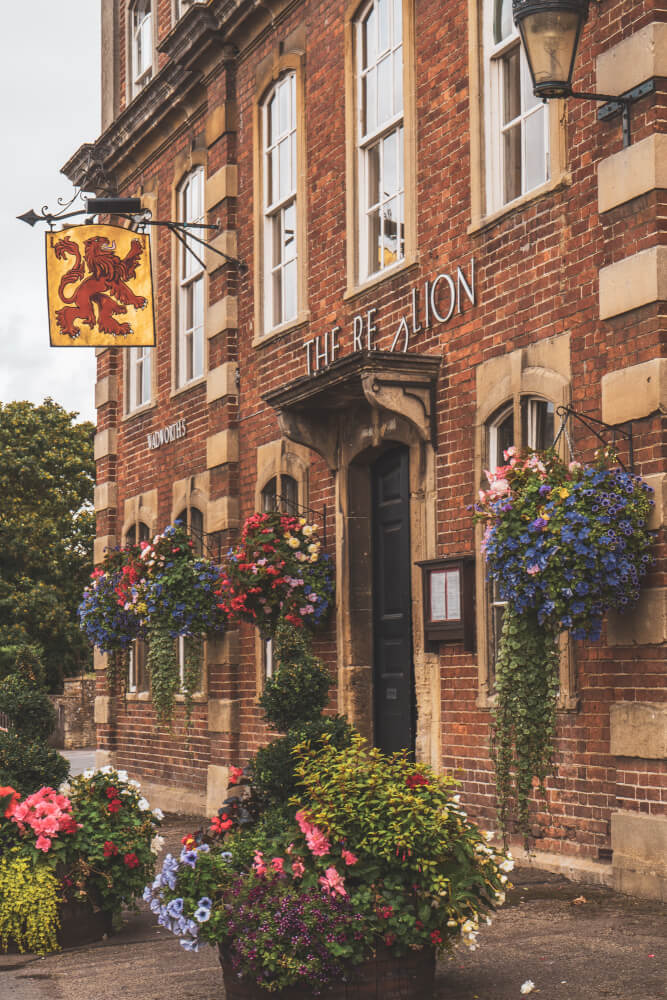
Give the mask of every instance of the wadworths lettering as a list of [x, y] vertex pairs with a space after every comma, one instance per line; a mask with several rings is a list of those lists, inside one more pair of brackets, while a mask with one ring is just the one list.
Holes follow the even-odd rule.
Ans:
[[164, 445], [184, 437], [187, 432], [186, 422], [183, 417], [177, 421], [147, 435], [147, 445], [150, 450], [154, 450]]

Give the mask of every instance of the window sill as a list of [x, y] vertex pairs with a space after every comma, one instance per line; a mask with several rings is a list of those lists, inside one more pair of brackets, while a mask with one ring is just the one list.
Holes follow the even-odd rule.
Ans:
[[124, 414], [120, 421], [123, 423], [151, 412], [157, 408], [157, 399], [144, 404]]
[[170, 399], [177, 397], [199, 386], [206, 384], [206, 374], [205, 374], [188, 382], [181, 386], [173, 388], [170, 393]]
[[252, 342], [251, 346], [255, 348], [263, 346], [277, 338], [308, 325], [310, 321], [310, 311], [305, 311], [298, 315], [295, 319], [281, 325], [271, 330], [259, 337], [255, 337]]
[[373, 289], [384, 282], [404, 273], [416, 267], [418, 263], [416, 256], [407, 257], [399, 263], [382, 271], [358, 285], [349, 286], [343, 296], [343, 301], [348, 301], [352, 300], [368, 291]]
[[126, 692], [125, 699], [126, 702], [146, 702], [150, 701], [150, 691], [141, 691], [139, 692]]
[[572, 185], [572, 174], [568, 171], [563, 171], [559, 176], [515, 199], [494, 212], [473, 220], [467, 230], [467, 234], [471, 235], [486, 230], [513, 213], [520, 211], [529, 204], [557, 190], [567, 188]]
[[[125, 701], [130, 702], [149, 702], [151, 698], [150, 691], [143, 691], [139, 692], [126, 692], [125, 697]], [[208, 701], [208, 696], [202, 692], [197, 692], [192, 695], [192, 703], [203, 704]], [[175, 694], [175, 702], [182, 705], [185, 701], [185, 694]]]

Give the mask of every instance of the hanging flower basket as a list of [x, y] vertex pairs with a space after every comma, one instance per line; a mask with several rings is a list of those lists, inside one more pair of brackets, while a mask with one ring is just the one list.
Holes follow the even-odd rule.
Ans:
[[570, 629], [574, 638], [599, 639], [603, 614], [612, 608], [622, 611], [634, 604], [639, 596], [640, 582], [649, 567], [652, 536], [646, 524], [653, 504], [651, 488], [642, 479], [612, 465], [615, 457], [610, 451], [600, 452], [593, 467], [574, 462], [567, 465], [552, 453], [520, 456], [513, 447], [504, 452], [507, 464], [488, 474], [489, 490], [480, 492], [476, 518], [486, 524], [483, 544], [489, 577], [497, 584], [499, 598], [510, 603], [517, 614], [534, 610], [539, 624], [557, 630]]
[[302, 518], [276, 513], [256, 513], [247, 519], [242, 530], [240, 543], [231, 551], [222, 576], [224, 593], [223, 608], [231, 615], [235, 615], [256, 625], [264, 637], [272, 636], [279, 621], [283, 619], [298, 627], [317, 627], [326, 617], [332, 604], [334, 588], [332, 566], [329, 556], [323, 552], [315, 527]]
[[485, 525], [483, 544], [489, 579], [494, 583], [499, 600], [506, 602], [496, 664], [496, 702], [493, 714], [491, 753], [495, 764], [499, 822], [504, 831], [514, 806], [519, 828], [530, 837], [529, 802], [535, 778], [545, 796], [544, 780], [551, 771], [558, 690], [558, 633], [568, 629], [576, 639], [600, 639], [603, 614], [610, 609], [625, 610], [638, 600], [641, 580], [650, 565], [652, 536], [647, 525], [652, 504], [652, 489], [639, 478], [614, 465], [617, 457], [609, 449], [599, 452], [592, 467], [574, 461], [566, 465], [553, 452], [520, 454], [512, 447], [504, 453], [506, 464], [487, 474], [490, 488], [480, 492], [475, 517]]

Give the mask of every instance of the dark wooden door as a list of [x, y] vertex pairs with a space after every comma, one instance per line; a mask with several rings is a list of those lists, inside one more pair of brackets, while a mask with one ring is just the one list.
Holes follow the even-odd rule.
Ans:
[[414, 686], [411, 631], [411, 589], [409, 483], [409, 453], [407, 447], [397, 447], [381, 456], [372, 467], [373, 557], [374, 708], [375, 744], [386, 753], [402, 749], [414, 750]]

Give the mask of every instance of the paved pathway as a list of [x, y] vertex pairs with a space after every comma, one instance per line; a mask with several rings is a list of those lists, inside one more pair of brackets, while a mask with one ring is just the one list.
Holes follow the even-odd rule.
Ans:
[[[566, 882], [565, 878], [529, 868], [518, 868], [514, 874], [515, 889], [493, 923], [480, 934], [478, 951], [460, 950], [440, 963], [435, 995], [414, 1000], [522, 1000], [521, 986], [528, 978], [535, 983], [534, 1000], [665, 1000], [667, 977], [667, 910], [660, 904], [633, 899], [597, 886]], [[147, 911], [129, 915], [123, 931], [108, 940], [42, 959], [31, 956], [0, 956], [0, 998], [10, 1000], [224, 1000], [222, 979], [216, 953], [210, 948], [195, 954], [184, 952], [172, 935], [157, 926]], [[174, 851], [184, 833], [196, 828], [196, 820], [170, 819], [163, 830], [167, 836], [166, 849]]]
[[75, 750], [58, 750], [60, 754], [70, 761], [71, 769], [69, 774], [73, 777], [79, 775], [85, 770], [94, 768], [95, 762], [95, 747]]

